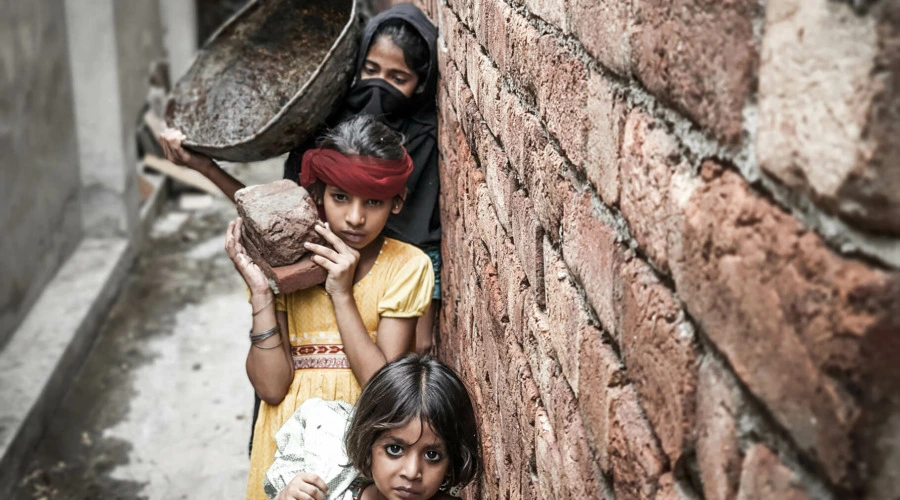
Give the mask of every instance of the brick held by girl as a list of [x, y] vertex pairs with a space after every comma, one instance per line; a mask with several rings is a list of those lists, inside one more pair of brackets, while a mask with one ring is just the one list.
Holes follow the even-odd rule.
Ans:
[[415, 322], [430, 306], [434, 283], [431, 261], [419, 248], [382, 235], [388, 216], [403, 209], [406, 180], [413, 168], [411, 159], [402, 146], [402, 136], [366, 114], [342, 122], [320, 140], [319, 147], [304, 152], [301, 181], [319, 205], [326, 222], [315, 228], [332, 247], [308, 244], [316, 262], [329, 272], [325, 284], [290, 294], [273, 296], [265, 277], [240, 244], [241, 220], [230, 223], [225, 248], [250, 290], [253, 322], [246, 369], [255, 391], [263, 401], [254, 430], [247, 498], [266, 499], [261, 483], [266, 469], [272, 462], [275, 449], [274, 434], [303, 401], [313, 397], [354, 403], [371, 376], [388, 362], [414, 349]]

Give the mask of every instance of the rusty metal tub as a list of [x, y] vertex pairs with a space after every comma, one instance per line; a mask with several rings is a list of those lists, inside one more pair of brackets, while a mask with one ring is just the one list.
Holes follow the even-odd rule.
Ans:
[[352, 76], [361, 26], [355, 0], [255, 0], [250, 2], [219, 29], [201, 49], [188, 72], [175, 84], [167, 106], [166, 117], [169, 126], [181, 129], [186, 134], [185, 147], [214, 158], [233, 161], [254, 161], [280, 155], [306, 139], [327, 117], [336, 101], [342, 97]]

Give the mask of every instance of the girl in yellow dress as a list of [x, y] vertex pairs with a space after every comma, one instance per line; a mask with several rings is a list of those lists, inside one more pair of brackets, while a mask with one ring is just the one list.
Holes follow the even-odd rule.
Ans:
[[265, 276], [240, 244], [241, 219], [230, 223], [225, 248], [250, 290], [253, 313], [250, 347], [246, 363], [248, 377], [263, 402], [255, 428], [247, 492], [247, 499], [266, 499], [262, 482], [276, 450], [274, 434], [305, 400], [312, 397], [355, 403], [362, 388], [373, 374], [390, 361], [414, 349], [416, 321], [429, 307], [435, 279], [429, 257], [418, 248], [381, 235], [388, 217], [401, 211], [406, 190], [405, 183], [412, 169], [412, 161], [402, 146], [402, 136], [366, 115], [349, 118], [323, 137], [318, 148], [304, 153], [300, 183], [310, 191], [326, 221], [315, 228], [331, 247], [307, 243], [307, 249], [315, 254], [313, 260], [329, 272], [325, 284], [286, 295], [273, 296]]

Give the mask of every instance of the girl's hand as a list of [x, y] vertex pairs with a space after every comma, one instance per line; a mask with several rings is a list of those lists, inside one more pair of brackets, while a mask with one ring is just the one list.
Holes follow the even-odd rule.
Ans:
[[314, 474], [301, 472], [297, 474], [285, 488], [276, 496], [275, 500], [308, 500], [312, 499], [319, 500], [324, 500], [328, 490], [326, 483], [318, 476]]
[[202, 173], [213, 164], [211, 159], [201, 154], [196, 153], [192, 153], [183, 148], [182, 143], [187, 137], [179, 130], [170, 128], [166, 128], [159, 136], [159, 140], [164, 152], [166, 159], [174, 164], [187, 167]]
[[228, 255], [231, 259], [235, 268], [241, 275], [253, 295], [262, 295], [271, 293], [269, 287], [267, 278], [260, 268], [254, 263], [247, 253], [241, 242], [241, 237], [242, 219], [239, 218], [230, 222], [227, 231], [225, 249]]
[[359, 252], [349, 246], [329, 229], [327, 224], [317, 223], [315, 229], [326, 241], [332, 245], [333, 249], [309, 242], [305, 243], [305, 247], [316, 255], [312, 256], [312, 261], [323, 267], [328, 273], [325, 284], [326, 292], [330, 295], [352, 294], [353, 279], [359, 259]]

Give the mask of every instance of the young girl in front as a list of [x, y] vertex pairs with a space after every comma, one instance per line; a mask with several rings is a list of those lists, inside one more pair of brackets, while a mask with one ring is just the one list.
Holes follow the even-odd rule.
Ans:
[[[266, 490], [278, 500], [335, 499], [348, 500], [419, 499], [423, 500], [452, 498], [448, 492], [469, 484], [480, 471], [479, 437], [472, 403], [465, 386], [450, 368], [429, 356], [409, 355], [384, 367], [372, 377], [359, 399], [345, 438], [345, 455], [338, 439], [332, 440], [330, 453], [307, 449], [320, 431], [308, 418], [318, 402], [311, 401], [297, 412], [279, 433], [280, 448], [275, 462], [267, 473]], [[329, 461], [352, 465], [354, 470], [336, 468], [331, 464], [318, 463], [325, 455]], [[324, 478], [310, 471], [323, 471]], [[321, 447], [324, 443], [317, 441], [316, 446]]]
[[390, 361], [414, 349], [414, 334], [417, 318], [427, 310], [431, 300], [434, 278], [430, 259], [418, 248], [381, 235], [389, 215], [402, 209], [406, 178], [412, 170], [412, 162], [401, 144], [403, 137], [365, 114], [345, 121], [324, 136], [318, 147], [305, 152], [301, 180], [319, 206], [326, 222], [315, 228], [331, 247], [307, 243], [315, 261], [329, 272], [325, 284], [282, 296], [273, 296], [263, 273], [251, 260], [240, 243], [241, 219], [231, 222], [226, 240], [227, 252], [250, 289], [253, 319], [246, 368], [253, 387], [263, 402], [254, 429], [247, 499], [265, 499], [261, 480], [275, 453], [274, 434], [303, 401], [313, 397], [354, 403], [373, 374]]

